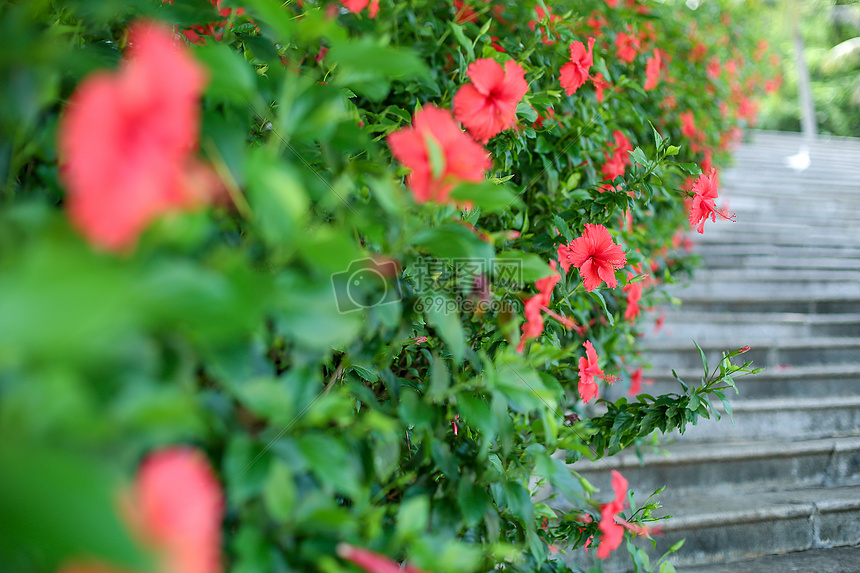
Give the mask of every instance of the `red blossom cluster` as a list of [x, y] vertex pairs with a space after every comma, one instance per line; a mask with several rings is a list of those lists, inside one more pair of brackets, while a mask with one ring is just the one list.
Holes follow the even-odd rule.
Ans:
[[517, 352], [522, 352], [527, 341], [536, 338], [542, 334], [544, 329], [543, 313], [550, 315], [568, 328], [574, 328], [574, 322], [548, 309], [551, 299], [552, 291], [561, 278], [557, 271], [556, 261], [551, 260], [549, 264], [553, 271], [550, 276], [539, 279], [534, 283], [539, 292], [527, 299], [524, 304], [526, 321], [523, 326], [520, 341], [517, 347]]
[[480, 182], [491, 165], [489, 154], [477, 143], [468, 137], [458, 126], [448, 111], [429, 105], [414, 115], [412, 127], [404, 128], [388, 135], [388, 144], [395, 158], [413, 171], [406, 177], [408, 186], [419, 203], [426, 202], [446, 203], [455, 185], [461, 182]]
[[368, 14], [370, 18], [375, 18], [379, 10], [379, 0], [340, 0], [342, 5], [349, 11], [353, 13], [360, 13], [366, 8], [368, 8]]
[[[204, 456], [199, 451], [183, 448], [172, 448], [153, 453], [141, 464], [133, 488], [124, 498], [123, 517], [131, 533], [144, 546], [150, 549], [156, 557], [157, 571], [164, 573], [218, 573], [222, 572], [221, 557], [221, 525], [224, 503], [221, 488]], [[130, 573], [103, 563], [83, 560], [66, 564], [59, 573]]]
[[[481, 145], [462, 132], [449, 111], [428, 105], [414, 115], [412, 126], [391, 133], [386, 140], [395, 158], [411, 170], [406, 182], [418, 202], [447, 203], [452, 190], [460, 182], [482, 182], [485, 173], [492, 165], [489, 155]], [[528, 90], [524, 69], [511, 59], [503, 66], [494, 60], [484, 58], [472, 63], [466, 71], [471, 83], [464, 85], [455, 95], [453, 105], [454, 116], [478, 142], [487, 143], [489, 139], [516, 124], [516, 106]]]
[[130, 27], [128, 52], [117, 73], [96, 72], [82, 82], [72, 96], [61, 120], [58, 133], [61, 178], [67, 190], [66, 204], [72, 223], [97, 247], [118, 252], [133, 247], [142, 231], [155, 219], [170, 211], [190, 209], [209, 201], [219, 188], [218, 180], [210, 170], [195, 158], [199, 127], [199, 100], [207, 80], [205, 72], [184, 47], [178, 44], [169, 30], [153, 23], [139, 22]]
[[601, 172], [604, 178], [610, 181], [614, 181], [618, 176], [623, 176], [626, 168], [631, 162], [629, 152], [634, 149], [628, 138], [619, 130], [613, 130], [613, 144], [605, 154], [605, 162], [601, 168]]

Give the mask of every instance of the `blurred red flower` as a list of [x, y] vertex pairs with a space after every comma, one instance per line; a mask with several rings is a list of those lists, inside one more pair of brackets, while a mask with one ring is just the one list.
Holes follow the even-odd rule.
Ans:
[[612, 470], [612, 486], [616, 497], [610, 502], [601, 507], [601, 518], [598, 527], [602, 534], [597, 553], [598, 558], [605, 559], [609, 557], [610, 553], [618, 547], [623, 539], [625, 529], [615, 521], [616, 515], [622, 511], [627, 494], [628, 482], [617, 470]]
[[429, 202], [446, 203], [454, 186], [461, 182], [481, 182], [492, 163], [487, 151], [460, 129], [449, 112], [428, 104], [414, 115], [412, 127], [403, 128], [389, 135], [387, 141], [394, 157], [412, 171], [407, 178], [407, 184], [418, 203]]
[[605, 179], [613, 181], [618, 177], [624, 175], [626, 166], [630, 164], [630, 158], [629, 153], [633, 148], [628, 138], [619, 130], [614, 130], [613, 134], [614, 138], [614, 146], [611, 146], [609, 151], [605, 153], [605, 157], [606, 161], [601, 168], [601, 172]]
[[[126, 517], [136, 537], [156, 554], [157, 571], [161, 573], [220, 573], [222, 569], [220, 554], [223, 507], [222, 491], [205, 457], [198, 451], [185, 448], [171, 448], [152, 453], [142, 464], [131, 492], [124, 500]], [[78, 564], [64, 566], [60, 573], [121, 573], [118, 569], [99, 563]]]
[[369, 5], [369, 9], [368, 13], [370, 18], [375, 18], [379, 10], [379, 0], [340, 0], [342, 5], [349, 11], [353, 13], [358, 13], [365, 9]]
[[[627, 306], [625, 310], [624, 317], [625, 320], [632, 322], [640, 315], [641, 311], [639, 304], [641, 299], [644, 285], [642, 281], [634, 283], [629, 283], [622, 288], [622, 292], [626, 293], [626, 300]], [[628, 278], [631, 279], [636, 276], [634, 273], [628, 273]]]
[[588, 39], [588, 50], [581, 41], [575, 41], [570, 44], [570, 48], [571, 61], [563, 65], [560, 70], [560, 84], [566, 90], [566, 94], [569, 96], [576, 92], [581, 85], [583, 85], [588, 78], [590, 68], [593, 64], [593, 47], [596, 39], [592, 37]]
[[596, 100], [601, 104], [604, 100], [604, 92], [611, 84], [606, 80], [602, 74], [598, 72], [592, 78], [592, 82], [594, 86]]
[[663, 66], [661, 57], [661, 53], [659, 49], [655, 49], [653, 55], [646, 61], [646, 80], [644, 86], [644, 91], [649, 91], [657, 86], [660, 77], [661, 69]]
[[337, 554], [342, 558], [351, 562], [368, 573], [423, 573], [422, 571], [414, 567], [408, 565], [403, 567], [397, 562], [383, 555], [364, 549], [355, 547], [345, 543], [341, 543], [336, 548]]
[[588, 403], [598, 396], [598, 386], [594, 379], [599, 378], [607, 379], [607, 377], [598, 365], [598, 357], [591, 342], [587, 340], [583, 344], [586, 351], [586, 357], [579, 357], [578, 370], [579, 377], [578, 386], [578, 392], [583, 402]]
[[206, 81], [205, 72], [184, 47], [177, 45], [170, 30], [149, 22], [138, 22], [129, 29], [130, 49], [117, 73], [98, 72], [85, 79], [73, 94], [58, 128], [60, 176], [67, 190], [66, 202], [71, 222], [95, 245], [106, 250], [122, 250], [134, 246], [140, 234], [151, 221], [168, 211], [191, 208], [210, 198], [217, 185], [214, 175], [193, 157], [199, 130], [199, 99]]
[[631, 63], [633, 62], [640, 46], [640, 41], [637, 35], [619, 32], [616, 37], [615, 41], [616, 51], [616, 55], [621, 62]]
[[468, 66], [467, 74], [471, 81], [459, 89], [453, 100], [453, 109], [455, 118], [462, 123], [473, 137], [484, 144], [492, 137], [516, 124], [516, 106], [528, 90], [528, 85], [524, 78], [525, 70], [513, 60], [508, 60], [503, 67], [493, 59], [479, 59]]
[[[523, 325], [521, 338], [517, 348], [517, 352], [522, 352], [527, 341], [538, 337], [544, 331], [544, 323], [541, 311], [550, 312], [548, 308], [551, 300], [552, 291], [561, 278], [557, 271], [556, 261], [551, 260], [549, 264], [553, 270], [553, 274], [535, 281], [535, 285], [539, 292], [525, 301], [525, 313], [526, 321]], [[563, 319], [562, 323], [571, 328], [574, 324], [568, 319]], [[563, 318], [558, 315], [551, 313], [557, 318]]]
[[573, 240], [569, 245], [562, 245], [558, 247], [558, 255], [561, 266], [567, 273], [571, 266], [578, 268], [583, 279], [584, 285], [587, 291], [592, 291], [605, 281], [608, 287], [613, 288], [617, 286], [618, 282], [615, 276], [615, 270], [623, 267], [626, 263], [626, 257], [619, 245], [615, 244], [607, 229], [602, 225], [586, 224], [582, 237]]

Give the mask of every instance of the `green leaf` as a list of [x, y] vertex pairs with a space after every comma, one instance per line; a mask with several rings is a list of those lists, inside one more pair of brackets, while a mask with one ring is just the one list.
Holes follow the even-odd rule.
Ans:
[[713, 390], [713, 393], [718, 396], [721, 401], [726, 409], [726, 413], [728, 414], [734, 427], [733, 414], [731, 405], [722, 391], [718, 390]]
[[292, 473], [289, 466], [280, 460], [275, 459], [270, 463], [269, 473], [263, 491], [263, 498], [267, 509], [274, 518], [282, 522], [286, 522], [290, 520], [297, 496], [297, 492]]
[[436, 331], [446, 344], [454, 362], [459, 364], [463, 360], [466, 348], [465, 337], [460, 320], [459, 313], [453, 300], [442, 294], [435, 294], [424, 297], [423, 306], [423, 312], [428, 322]]
[[335, 41], [326, 57], [328, 61], [337, 64], [335, 83], [348, 87], [374, 101], [381, 101], [389, 93], [389, 79], [412, 78], [430, 78], [429, 70], [422, 60], [412, 51], [378, 44], [372, 36], [366, 36], [355, 40], [341, 40]]
[[507, 399], [514, 410], [523, 413], [538, 409], [548, 408], [554, 411], [557, 404], [555, 395], [551, 390], [547, 389], [537, 372], [517, 358], [501, 355], [497, 366], [498, 372], [497, 387]]
[[603, 309], [610, 326], [614, 326], [614, 317], [612, 313], [610, 313], [607, 307], [606, 302], [599, 290], [595, 290], [590, 292], [593, 298], [595, 298], [600, 304]]
[[395, 532], [398, 539], [402, 541], [407, 541], [418, 536], [427, 529], [429, 520], [430, 508], [430, 503], [427, 497], [422, 495], [409, 498], [401, 502], [397, 515]]
[[462, 26], [454, 22], [449, 22], [450, 27], [459, 44], [465, 49], [470, 62], [475, 60], [475, 55], [472, 42], [466, 37]]
[[423, 132], [423, 137], [426, 149], [428, 150], [428, 154], [431, 167], [431, 173], [434, 179], [440, 178], [445, 171], [446, 161], [444, 152], [434, 136], [434, 135], [428, 132]]
[[700, 346], [694, 341], [693, 342], [697, 349], [703, 366], [704, 374], [705, 379], [707, 379], [709, 375], [709, 370], [707, 358], [704, 352]]
[[537, 121], [538, 117], [537, 111], [529, 104], [525, 102], [519, 102], [516, 109], [516, 113], [530, 123]]
[[240, 103], [244, 103], [251, 95], [255, 87], [256, 75], [248, 62], [239, 54], [233, 51], [227, 44], [214, 42], [194, 47], [194, 54], [209, 69], [209, 81], [206, 94], [218, 99]]
[[468, 528], [476, 525], [480, 522], [484, 515], [492, 506], [492, 500], [485, 488], [480, 487], [468, 479], [461, 479], [458, 486], [458, 494], [459, 508], [463, 514], [463, 519]]
[[433, 402], [439, 402], [443, 400], [447, 392], [450, 385], [450, 374], [446, 364], [435, 352], [432, 356], [430, 368], [430, 383], [427, 392], [427, 399]]
[[254, 220], [262, 236], [270, 246], [278, 248], [286, 252], [292, 251], [295, 247], [295, 240], [303, 227], [305, 218], [308, 214], [309, 200], [306, 192], [300, 180], [293, 171], [261, 151], [251, 156], [247, 172], [248, 180], [248, 199], [254, 216]]
[[353, 458], [347, 449], [345, 442], [328, 435], [317, 432], [305, 435], [298, 439], [298, 444], [302, 453], [307, 460], [315, 476], [331, 490], [356, 498], [360, 495], [360, 471]]
[[504, 261], [512, 261], [521, 266], [521, 282], [533, 282], [544, 277], [550, 276], [555, 272], [539, 255], [532, 253], [526, 253], [516, 250], [511, 250], [498, 253], [496, 259]]
[[0, 539], [0, 562], [10, 556], [11, 562], [32, 559], [49, 562], [47, 570], [55, 570], [61, 562], [84, 556], [90, 556], [119, 567], [140, 571], [150, 570], [147, 557], [132, 541], [130, 528], [120, 519], [122, 509], [117, 501], [123, 487], [116, 474], [98, 460], [52, 449], [32, 443], [23, 443], [6, 436], [0, 442]]
[[566, 221], [563, 220], [558, 214], [553, 215], [553, 219], [559, 231], [568, 243], [572, 242], [574, 239], [573, 235]]
[[492, 246], [478, 238], [471, 230], [460, 224], [447, 224], [439, 227], [418, 232], [412, 239], [412, 245], [424, 248], [436, 257], [453, 259], [458, 258], [468, 258], [485, 259], [488, 264], [493, 255]]
[[457, 186], [451, 193], [451, 197], [459, 202], [470, 202], [478, 206], [484, 211], [491, 212], [500, 211], [506, 209], [512, 205], [517, 201], [517, 197], [507, 185], [494, 183], [489, 181], [485, 181], [481, 183], [464, 183]]

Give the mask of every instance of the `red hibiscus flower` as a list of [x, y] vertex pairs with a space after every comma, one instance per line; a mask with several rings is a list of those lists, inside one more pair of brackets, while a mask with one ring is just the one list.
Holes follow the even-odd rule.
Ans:
[[633, 62], [640, 46], [640, 41], [637, 35], [619, 32], [616, 37], [615, 41], [616, 51], [616, 55], [621, 62], [631, 63]]
[[604, 16], [598, 11], [593, 11], [589, 18], [586, 22], [586, 24], [590, 29], [592, 36], [599, 36], [602, 30], [608, 23]]
[[764, 88], [766, 93], [771, 94], [777, 92], [780, 88], [782, 84], [783, 80], [782, 74], [778, 73], [773, 78], [769, 79], [765, 82]]
[[586, 340], [583, 345], [586, 351], [586, 357], [579, 357], [578, 370], [579, 377], [578, 386], [578, 391], [583, 402], [588, 403], [593, 399], [598, 397], [598, 386], [594, 378], [600, 378], [611, 382], [617, 379], [613, 377], [605, 375], [598, 365], [598, 357], [591, 342]]
[[598, 72], [592, 78], [592, 82], [594, 86], [596, 100], [600, 103], [604, 102], [604, 92], [611, 84], [606, 80], [602, 74]]
[[583, 85], [588, 78], [590, 68], [593, 64], [593, 48], [595, 40], [593, 37], [588, 39], [588, 50], [581, 41], [575, 41], [570, 44], [570, 48], [571, 61], [563, 65], [560, 70], [560, 84], [566, 90], [566, 94], [569, 96], [576, 92], [581, 85]]
[[[412, 170], [406, 182], [418, 203], [429, 202], [446, 203], [454, 186], [461, 182], [480, 182], [492, 164], [488, 152], [460, 129], [449, 112], [428, 105], [414, 115], [412, 127], [403, 128], [389, 135], [386, 141], [396, 159]], [[440, 164], [434, 166], [433, 156]]]
[[[608, 151], [605, 155], [606, 162], [601, 167], [601, 172], [604, 178], [613, 181], [618, 177], [624, 175], [626, 166], [622, 156], [610, 154]], [[606, 189], [605, 186], [601, 192]]]
[[688, 61], [694, 64], [702, 61], [707, 54], [707, 47], [703, 44], [697, 41], [693, 46], [688, 54]]
[[614, 271], [626, 265], [626, 257], [620, 246], [614, 243], [607, 229], [602, 225], [586, 224], [582, 237], [573, 240], [569, 245], [561, 245], [558, 249], [559, 262], [566, 273], [571, 266], [578, 268], [583, 279], [584, 286], [588, 292], [592, 291], [605, 281], [608, 287], [613, 288], [618, 284]]
[[642, 392], [642, 384], [653, 384], [653, 380], [647, 379], [643, 380], [643, 369], [641, 365], [630, 375], [630, 383], [629, 396], [634, 397]]
[[703, 138], [703, 133], [695, 126], [695, 119], [692, 111], [688, 110], [679, 114], [679, 118], [681, 119], [682, 125], [681, 131], [683, 136], [696, 142]]
[[706, 67], [706, 72], [709, 78], [713, 80], [717, 79], [721, 76], [722, 72], [722, 67], [720, 62], [717, 57], [712, 57], [709, 61]]
[[[624, 315], [624, 319], [632, 323], [640, 315], [641, 311], [639, 304], [642, 296], [643, 286], [643, 282], [629, 283], [622, 288], [622, 291], [627, 294], [626, 299], [627, 306]], [[634, 273], [628, 273], [628, 278], [631, 279], [636, 276]]]
[[[173, 573], [218, 573], [222, 571], [220, 553], [223, 500], [221, 489], [204, 456], [199, 451], [183, 448], [172, 448], [153, 453], [142, 464], [130, 496], [126, 500], [127, 519], [134, 534], [157, 555], [158, 570]], [[100, 563], [90, 564], [72, 564], [61, 569], [61, 573], [121, 573], [118, 569]]]
[[556, 319], [568, 328], [574, 328], [574, 323], [570, 319], [563, 317], [552, 311], [548, 307], [550, 303], [552, 292], [561, 277], [556, 271], [557, 267], [556, 261], [551, 260], [549, 264], [554, 271], [552, 275], [539, 279], [535, 283], [538, 293], [525, 300], [525, 313], [526, 321], [523, 326], [520, 341], [517, 347], [517, 352], [523, 352], [527, 341], [538, 337], [544, 331], [544, 323], [542, 311]]
[[651, 57], [646, 61], [646, 80], [644, 86], [644, 91], [649, 91], [657, 86], [661, 71], [662, 66], [661, 53], [659, 49], [656, 49]]
[[622, 511], [627, 494], [628, 482], [618, 471], [612, 469], [612, 486], [616, 497], [610, 502], [601, 507], [601, 519], [598, 527], [602, 534], [597, 553], [598, 558], [605, 559], [609, 557], [610, 553], [620, 545], [624, 535], [624, 528], [616, 522], [616, 515]]
[[138, 22], [129, 29], [130, 49], [117, 73], [98, 72], [85, 79], [73, 94], [58, 128], [58, 146], [60, 161], [60, 177], [67, 190], [66, 203], [71, 221], [93, 245], [103, 249], [118, 251], [133, 247], [141, 233], [150, 222], [168, 211], [191, 208], [210, 198], [217, 186], [214, 175], [194, 158], [199, 126], [199, 98], [207, 80], [204, 71], [185, 49], [176, 43], [170, 30], [151, 23]]
[[341, 543], [336, 548], [337, 554], [342, 558], [351, 562], [368, 573], [423, 573], [422, 571], [414, 567], [408, 565], [403, 567], [397, 562], [383, 555], [364, 549], [352, 546], [345, 543]]
[[525, 70], [513, 60], [505, 62], [504, 68], [493, 59], [479, 59], [468, 66], [467, 74], [472, 83], [465, 85], [459, 89], [453, 100], [453, 109], [455, 118], [462, 123], [475, 139], [485, 143], [492, 137], [516, 124], [516, 106], [528, 90], [528, 85], [524, 78]]
[[369, 5], [369, 9], [368, 14], [370, 18], [375, 18], [379, 9], [379, 0], [340, 0], [342, 5], [349, 11], [353, 13], [358, 13], [365, 9]]
[[729, 215], [725, 210], [718, 210], [715, 206], [715, 201], [718, 196], [718, 180], [716, 170], [712, 169], [708, 175], [703, 173], [695, 181], [692, 188], [693, 196], [689, 219], [692, 226], [698, 224], [697, 230], [701, 235], [706, 220], [710, 217], [715, 223], [717, 215], [728, 220], [734, 220], [735, 215]]
[[630, 158], [629, 153], [633, 148], [628, 138], [620, 130], [614, 130], [613, 134], [614, 138], [614, 146], [610, 147], [610, 151], [605, 154], [606, 161], [601, 169], [604, 178], [613, 181], [618, 177], [624, 175], [625, 169], [630, 162]]

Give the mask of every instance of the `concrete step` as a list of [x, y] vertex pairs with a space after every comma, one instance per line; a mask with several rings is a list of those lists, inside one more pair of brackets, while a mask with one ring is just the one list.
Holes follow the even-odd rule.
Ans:
[[719, 232], [715, 231], [699, 235], [693, 239], [694, 252], [698, 253], [713, 246], [770, 245], [781, 248], [804, 248], [815, 247], [849, 251], [860, 248], [860, 235], [848, 235], [842, 230], [830, 228], [822, 228], [833, 232], [829, 234], [819, 233], [812, 234], [808, 233], [799, 234], [791, 229], [763, 229], [757, 225], [741, 225], [745, 221], [739, 221], [728, 228], [724, 226], [719, 226]]
[[[769, 368], [754, 376], [747, 376], [735, 380], [740, 392], [739, 399], [786, 398], [815, 398], [821, 396], [860, 396], [860, 363], [841, 365], [820, 365], [801, 367], [785, 367]], [[646, 371], [644, 377], [653, 380], [652, 384], [643, 385], [643, 392], [656, 396], [668, 393], [681, 393], [681, 386], [668, 371]], [[625, 383], [616, 383], [601, 394], [613, 401], [627, 394], [629, 385]], [[695, 369], [676, 371], [684, 381], [699, 381], [703, 375], [700, 367]]]
[[670, 290], [671, 294], [683, 300], [688, 296], [699, 298], [707, 297], [716, 300], [734, 300], [742, 297], [757, 296], [769, 298], [773, 294], [782, 298], [789, 297], [797, 298], [813, 296], [820, 298], [832, 298], [839, 297], [856, 298], [860, 297], [860, 282], [821, 280], [811, 278], [788, 281], [774, 282], [753, 278], [751, 279], [723, 280], [696, 280], [685, 285], [675, 286]]
[[751, 339], [819, 337], [860, 337], [860, 313], [848, 314], [825, 314], [821, 315], [800, 313], [718, 313], [687, 311], [667, 312], [663, 325], [658, 334], [653, 334], [656, 321], [650, 317], [643, 322], [643, 331], [649, 339], [662, 340], [696, 341], [700, 343], [727, 339], [740, 333]]
[[[827, 258], [841, 260], [860, 258], [860, 248], [839, 245], [829, 246], [824, 244], [799, 246], [785, 246], [773, 244], [735, 244], [713, 243], [701, 243], [696, 253], [705, 257], [716, 256], [751, 257], [783, 257], [790, 260], [801, 258]], [[860, 220], [860, 213], [857, 218]]]
[[754, 296], [748, 293], [730, 298], [725, 297], [719, 299], [709, 296], [696, 296], [686, 293], [682, 299], [684, 311], [717, 313], [721, 312], [742, 313], [809, 313], [832, 314], [853, 314], [860, 313], [860, 297], [840, 296], [821, 297], [812, 292], [805, 296], [783, 296], [778, 289], [766, 296], [762, 293], [758, 293]]
[[730, 563], [678, 568], [677, 573], [788, 573], [792, 572], [805, 573], [857, 573], [860, 568], [860, 546], [814, 549], [766, 556], [751, 560], [737, 561]]
[[663, 523], [663, 535], [657, 538], [656, 555], [660, 555], [679, 539], [686, 539], [684, 546], [670, 561], [679, 565], [704, 564], [758, 557], [770, 554], [824, 547], [851, 546], [860, 543], [860, 485], [830, 488], [814, 488], [717, 496], [692, 496], [664, 504], [664, 511], [675, 516]]
[[[696, 426], [688, 426], [682, 438], [687, 442], [717, 442], [755, 440], [793, 440], [853, 436], [860, 436], [860, 396], [834, 396], [746, 399], [738, 399], [733, 392], [727, 395], [732, 407], [734, 424], [726, 420], [700, 419]], [[726, 412], [718, 399], [711, 400], [719, 411]], [[681, 435], [676, 433], [674, 438], [681, 439]]]
[[569, 466], [601, 491], [611, 491], [611, 469], [616, 469], [626, 477], [638, 499], [646, 499], [654, 490], [665, 486], [666, 490], [661, 495], [661, 501], [692, 495], [698, 490], [706, 491], [710, 494], [771, 490], [786, 488], [845, 485], [860, 485], [860, 437], [844, 437], [782, 442], [778, 441], [752, 441], [710, 445], [704, 449], [701, 444], [680, 442], [640, 456], [629, 450], [608, 459], [580, 461]]
[[[723, 351], [729, 351], [738, 347], [739, 343], [747, 342], [751, 350], [738, 357], [734, 361], [753, 361], [753, 367], [777, 368], [820, 365], [853, 364], [860, 364], [860, 338], [848, 337], [781, 339], [777, 338], [765, 339], [753, 339], [738, 332], [733, 338], [722, 340], [712, 340], [700, 345], [708, 360], [711, 371], [717, 365]], [[699, 353], [693, 343], [681, 344], [674, 340], [658, 340], [649, 338], [644, 340], [640, 348], [651, 365], [651, 370], [667, 372], [673, 369], [687, 369], [694, 370], [702, 365]]]
[[854, 271], [844, 271], [838, 270], [827, 273], [802, 269], [716, 269], [700, 268], [695, 271], [696, 282], [707, 282], [713, 280], [731, 281], [738, 280], [757, 280], [782, 283], [797, 280], [813, 280], [843, 282], [849, 282], [860, 281], [860, 272]]
[[[686, 539], [679, 551], [668, 558], [677, 568], [717, 564], [757, 558], [767, 555], [809, 550], [816, 548], [851, 547], [860, 543], [860, 486], [823, 487], [727, 494], [703, 493], [665, 501], [660, 511], [673, 517], [660, 522], [660, 532], [653, 535], [656, 548], [648, 540], [636, 538], [634, 544], [646, 550], [654, 561], [676, 543]], [[622, 548], [614, 552], [602, 565], [604, 573], [615, 573], [629, 570], [630, 558]], [[587, 569], [596, 558], [581, 552], [562, 556], [570, 563]], [[741, 573], [745, 569], [732, 569]]]

